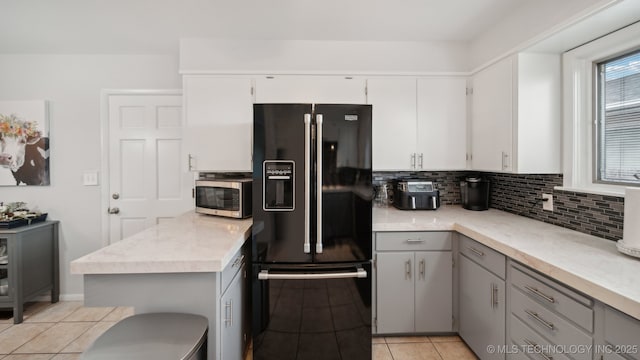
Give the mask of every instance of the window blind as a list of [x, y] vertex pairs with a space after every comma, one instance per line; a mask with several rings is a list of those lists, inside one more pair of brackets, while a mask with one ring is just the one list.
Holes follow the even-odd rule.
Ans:
[[635, 52], [618, 58], [599, 63], [597, 67], [599, 76], [597, 96], [596, 131], [597, 142], [596, 155], [596, 182], [623, 183], [634, 185], [640, 185], [640, 52]]

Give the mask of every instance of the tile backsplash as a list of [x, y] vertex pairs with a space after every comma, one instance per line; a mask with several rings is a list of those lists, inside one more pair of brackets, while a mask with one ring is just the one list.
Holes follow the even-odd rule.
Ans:
[[[527, 217], [611, 240], [617, 240], [622, 238], [623, 230], [623, 222], [624, 198], [619, 197], [580, 193], [568, 191], [554, 190], [554, 186], [561, 186], [563, 179], [562, 174], [520, 174], [480, 173], [491, 181], [491, 202], [490, 207]], [[441, 172], [374, 172], [373, 179], [375, 185], [401, 178], [417, 178], [433, 181], [440, 190], [441, 204], [460, 204], [460, 181], [470, 174], [477, 174], [477, 172], [457, 171], [443, 171]], [[553, 194], [554, 208], [552, 212], [542, 210], [541, 197], [543, 193]]]

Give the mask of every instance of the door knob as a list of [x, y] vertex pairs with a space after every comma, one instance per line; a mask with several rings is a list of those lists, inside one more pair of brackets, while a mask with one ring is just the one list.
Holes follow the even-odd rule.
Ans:
[[119, 193], [113, 193], [112, 196], [112, 198], [117, 200], [117, 198], [118, 200], [120, 196]]
[[118, 214], [120, 211], [118, 207], [113, 207], [115, 208], [108, 208], [108, 213], [111, 214]]

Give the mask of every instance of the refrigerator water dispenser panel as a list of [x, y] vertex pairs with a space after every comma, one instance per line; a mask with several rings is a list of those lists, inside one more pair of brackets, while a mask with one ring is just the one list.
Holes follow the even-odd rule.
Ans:
[[294, 161], [282, 160], [266, 160], [263, 164], [263, 173], [264, 184], [263, 199], [263, 209], [266, 211], [293, 211], [295, 208], [295, 165]]

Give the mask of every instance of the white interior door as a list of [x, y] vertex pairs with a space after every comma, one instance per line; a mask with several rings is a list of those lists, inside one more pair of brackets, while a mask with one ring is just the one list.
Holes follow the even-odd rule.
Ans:
[[182, 157], [182, 100], [180, 95], [139, 95], [109, 95], [108, 100], [109, 144], [109, 242], [113, 243], [169, 218], [173, 217], [194, 208], [192, 196], [193, 176], [181, 162]]

